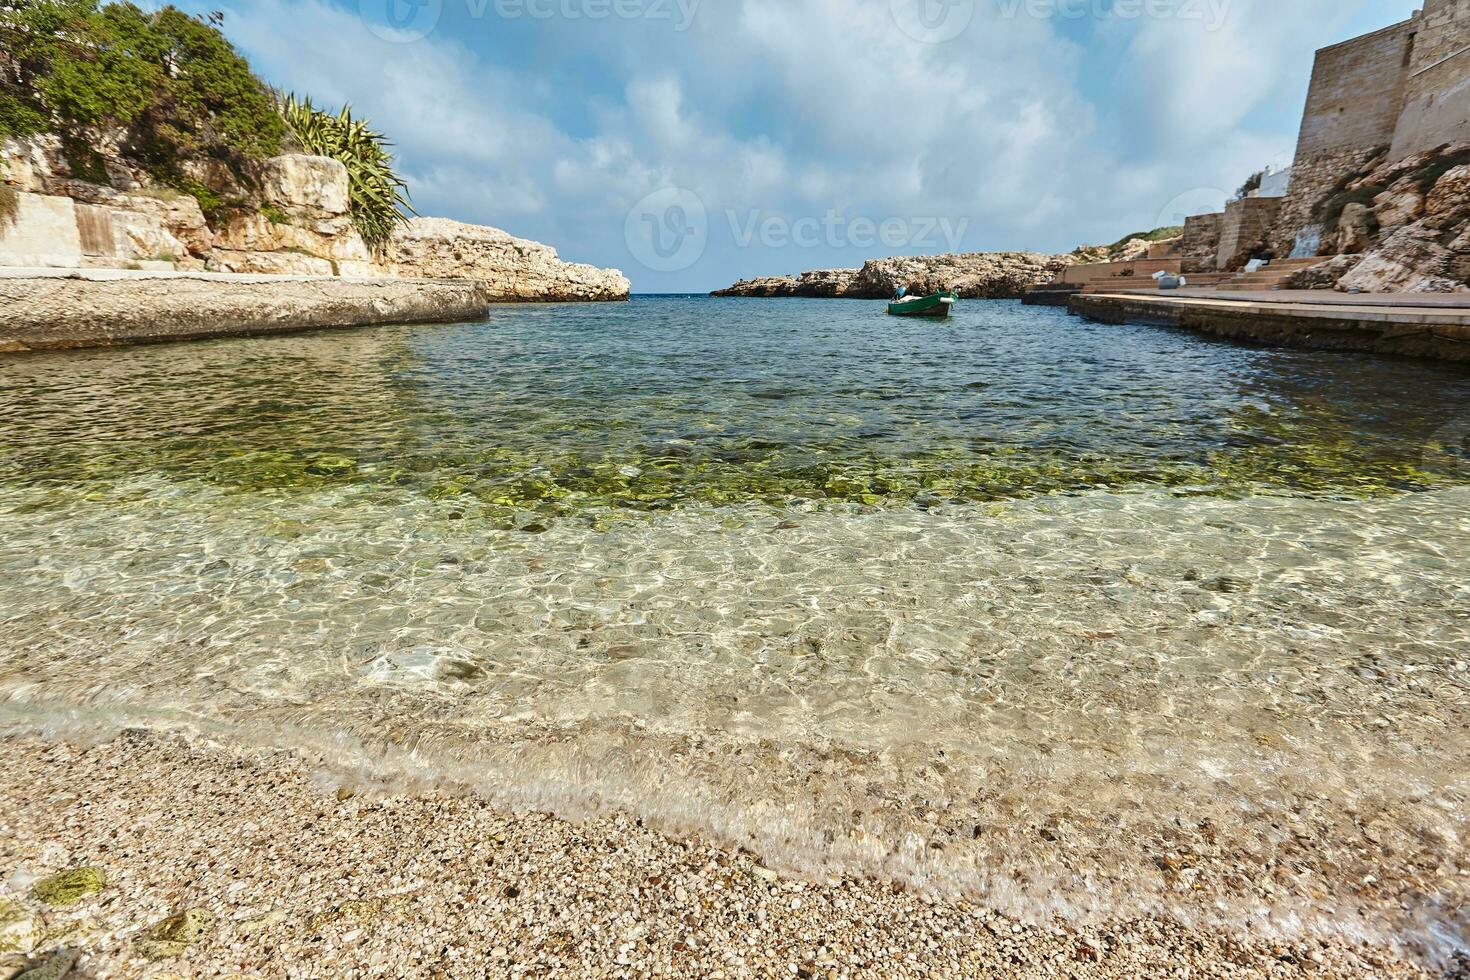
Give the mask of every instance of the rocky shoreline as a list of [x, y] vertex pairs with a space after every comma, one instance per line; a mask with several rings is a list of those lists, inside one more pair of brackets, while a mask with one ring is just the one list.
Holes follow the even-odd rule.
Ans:
[[1056, 273], [1078, 262], [1075, 256], [1020, 252], [950, 254], [870, 260], [860, 269], [816, 270], [796, 276], [768, 277], [741, 281], [710, 294], [717, 297], [775, 297], [889, 299], [900, 286], [917, 295], [953, 288], [965, 299], [1018, 299], [1030, 287], [1050, 281]]
[[317, 278], [479, 280], [491, 302], [599, 302], [628, 300], [632, 284], [620, 271], [563, 261], [553, 247], [515, 237], [500, 229], [439, 218], [416, 217], [398, 226], [383, 249], [369, 249], [351, 221], [348, 169], [337, 160], [299, 153], [284, 154], [259, 162], [248, 205], [208, 216], [196, 198], [157, 184], [118, 154], [107, 158], [109, 184], [77, 178], [58, 138], [46, 135], [25, 140], [0, 140], [0, 187], [13, 200], [6, 216], [0, 217], [0, 268], [98, 269], [226, 273]]
[[481, 280], [365, 279], [194, 273], [144, 273], [113, 271], [0, 270], [0, 354], [301, 331], [314, 329], [431, 322], [463, 322], [483, 319], [495, 295]]
[[291, 753], [237, 752], [218, 745], [134, 730], [109, 741], [73, 744], [12, 735], [0, 739], [0, 978], [49, 963], [89, 976], [498, 976], [782, 978], [1032, 977], [1430, 978], [1438, 974], [1393, 950], [1345, 941], [1290, 941], [1194, 928], [1162, 916], [1078, 928], [1061, 922], [1023, 923], [971, 902], [920, 895], [877, 881], [811, 881], [779, 876], [750, 855], [658, 833], [625, 816], [574, 824], [543, 814], [501, 812], [474, 796], [377, 792], [328, 778], [314, 760]]

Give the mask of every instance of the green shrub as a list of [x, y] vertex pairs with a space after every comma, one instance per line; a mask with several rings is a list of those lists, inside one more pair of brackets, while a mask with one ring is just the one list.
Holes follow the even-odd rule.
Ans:
[[44, 132], [48, 124], [47, 118], [33, 107], [0, 88], [0, 138], [30, 136]]
[[207, 154], [229, 162], [277, 152], [285, 131], [270, 92], [215, 27], [169, 6], [151, 14], [126, 1], [99, 6], [98, 0], [30, 0], [0, 4], [0, 39], [11, 69], [0, 73], [0, 134], [21, 135], [53, 130], [80, 137], [91, 127], [120, 127], [127, 130], [131, 149], [145, 162], [169, 173], [181, 157]]
[[102, 155], [80, 135], [70, 133], [62, 137], [62, 153], [67, 163], [71, 176], [77, 179], [98, 184], [108, 184], [109, 179]]
[[267, 203], [261, 206], [259, 210], [261, 215], [266, 218], [269, 223], [275, 225], [280, 225], [289, 223], [290, 219], [288, 215], [272, 204]]
[[1107, 250], [1114, 253], [1133, 240], [1142, 240], [1150, 243], [1168, 240], [1181, 236], [1184, 230], [1182, 226], [1167, 226], [1150, 231], [1134, 233], [1126, 236], [1109, 246]]
[[0, 183], [0, 231], [15, 223], [18, 217], [19, 201], [17, 192], [8, 184]]
[[376, 252], [381, 252], [391, 239], [395, 227], [408, 221], [414, 212], [408, 198], [407, 185], [394, 170], [394, 157], [389, 151], [391, 146], [383, 135], [370, 129], [366, 121], [352, 118], [350, 106], [345, 106], [335, 115], [315, 108], [310, 100], [288, 95], [280, 104], [280, 111], [295, 139], [306, 152], [339, 160], [348, 170], [350, 207], [353, 223], [366, 244]]
[[217, 224], [226, 217], [231, 208], [219, 193], [199, 182], [188, 178], [176, 178], [174, 184], [177, 189], [195, 198], [201, 210], [211, 225]]
[[1235, 200], [1240, 200], [1244, 199], [1254, 192], [1260, 189], [1264, 181], [1266, 174], [1266, 170], [1261, 170], [1251, 175], [1237, 191], [1235, 196]]

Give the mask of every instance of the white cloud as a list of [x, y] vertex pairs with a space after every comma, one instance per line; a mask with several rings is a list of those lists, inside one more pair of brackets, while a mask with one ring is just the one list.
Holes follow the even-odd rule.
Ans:
[[[1272, 102], [1299, 102], [1314, 46], [1361, 12], [1367, 0], [1231, 0], [1218, 30], [1171, 18], [1067, 24], [1043, 17], [1000, 18], [999, 7], [978, 2], [976, 22], [953, 43], [926, 45], [896, 28], [887, 0], [706, 0], [686, 33], [659, 22], [560, 20], [507, 24], [494, 17], [466, 21], [464, 0], [447, 0], [441, 28], [419, 43], [393, 44], [365, 28], [355, 11], [326, 0], [238, 0], [226, 30], [269, 80], [333, 104], [349, 100], [398, 143], [420, 210], [494, 224], [555, 244], [571, 259], [629, 266], [621, 233], [628, 208], [652, 190], [672, 184], [697, 192], [713, 215], [755, 209], [794, 218], [838, 210], [852, 216], [969, 219], [969, 247], [1066, 247], [1144, 227], [1180, 193], [1212, 188], [1227, 192], [1263, 163], [1290, 156], [1295, 126], [1253, 131], [1247, 122]], [[753, 256], [717, 250], [678, 285], [715, 285], [752, 265], [774, 273], [827, 264], [835, 257], [801, 250]], [[637, 286], [675, 285], [629, 268]], [[505, 38], [537, 44], [529, 57]]]

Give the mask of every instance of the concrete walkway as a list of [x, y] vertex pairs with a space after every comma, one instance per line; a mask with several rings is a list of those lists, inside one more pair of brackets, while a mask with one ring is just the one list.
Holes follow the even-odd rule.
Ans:
[[1218, 293], [1210, 290], [1180, 290], [1157, 292], [1129, 292], [1093, 294], [1091, 298], [1119, 296], [1135, 302], [1203, 309], [1244, 307], [1258, 313], [1287, 314], [1310, 318], [1350, 316], [1368, 321], [1400, 320], [1413, 323], [1470, 323], [1470, 294], [1348, 294], [1325, 291], [1278, 291]]
[[1193, 329], [1238, 340], [1321, 349], [1354, 350], [1470, 362], [1470, 294], [1348, 294], [1324, 291], [1219, 292], [1199, 290], [1097, 293], [1072, 296], [1068, 311], [1098, 323], [1149, 323]]
[[1219, 291], [1208, 289], [1185, 289], [1174, 291], [1158, 291], [1164, 299], [1171, 295], [1190, 298], [1234, 302], [1323, 305], [1351, 308], [1372, 307], [1456, 309], [1470, 311], [1470, 293], [1448, 293], [1354, 294], [1325, 290]]

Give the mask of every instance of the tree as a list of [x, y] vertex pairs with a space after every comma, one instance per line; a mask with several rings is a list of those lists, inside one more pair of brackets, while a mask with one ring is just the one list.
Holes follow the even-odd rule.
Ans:
[[126, 1], [99, 6], [98, 0], [0, 0], [0, 130], [0, 136], [23, 136], [46, 131], [72, 136], [96, 127], [121, 128], [144, 161], [166, 173], [180, 157], [205, 153], [231, 162], [277, 152], [286, 128], [275, 109], [273, 96], [215, 26], [169, 6], [151, 14]]

